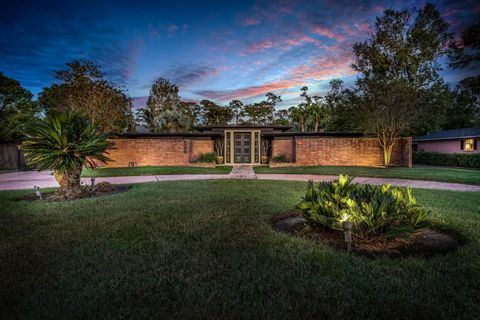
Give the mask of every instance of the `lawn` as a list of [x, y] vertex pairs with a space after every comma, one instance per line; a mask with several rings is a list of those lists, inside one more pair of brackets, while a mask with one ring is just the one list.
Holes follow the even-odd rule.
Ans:
[[420, 166], [416, 166], [412, 168], [400, 167], [382, 168], [384, 167], [352, 167], [330, 166], [309, 166], [295, 167], [269, 168], [264, 166], [254, 168], [256, 173], [283, 174], [308, 174], [331, 175], [347, 174], [356, 177], [378, 177], [424, 180], [459, 183], [472, 184], [480, 185], [480, 170], [457, 168]]
[[150, 175], [158, 175], [181, 174], [229, 174], [232, 168], [231, 166], [219, 166], [212, 168], [201, 167], [185, 166], [142, 166], [140, 167], [105, 168], [97, 168], [95, 171], [87, 168], [83, 169], [82, 176], [85, 177], [93, 176], [100, 177], [125, 176]]
[[377, 318], [394, 319], [475, 319], [480, 312], [480, 197], [476, 193], [421, 190], [415, 190], [419, 202], [434, 212], [430, 219], [435, 223], [442, 223], [461, 232], [469, 242], [457, 252], [429, 259], [417, 258], [395, 259], [382, 258], [374, 260], [337, 251], [321, 243], [289, 236], [273, 231], [268, 223], [271, 216], [292, 209], [307, 186], [302, 182], [219, 180], [213, 181], [181, 181], [133, 185], [131, 190], [120, 194], [60, 203], [12, 201], [30, 191], [0, 191], [0, 265], [0, 307], [4, 318], [39, 319], [89, 318], [228, 319], [234, 318], [281, 319], [372, 319]]

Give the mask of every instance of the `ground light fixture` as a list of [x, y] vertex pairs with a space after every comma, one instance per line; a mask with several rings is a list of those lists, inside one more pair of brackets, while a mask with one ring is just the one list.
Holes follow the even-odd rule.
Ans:
[[40, 199], [38, 200], [43, 200], [42, 195], [40, 189], [40, 187], [35, 185], [34, 188], [36, 196]]
[[93, 188], [95, 185], [95, 177], [91, 177], [90, 181], [91, 179], [91, 187]]
[[347, 251], [349, 251], [350, 253], [352, 246], [352, 234], [351, 236], [352, 223], [349, 221], [345, 221], [342, 223], [342, 227], [344, 231], [344, 239], [347, 245]]

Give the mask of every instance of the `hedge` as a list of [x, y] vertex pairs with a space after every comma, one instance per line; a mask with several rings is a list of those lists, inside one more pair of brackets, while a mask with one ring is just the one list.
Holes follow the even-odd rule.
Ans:
[[450, 154], [433, 152], [422, 152], [418, 151], [413, 153], [413, 162], [417, 164], [441, 165], [448, 166], [468, 167], [475, 168], [480, 168], [480, 153], [473, 154], [469, 154], [457, 153]]

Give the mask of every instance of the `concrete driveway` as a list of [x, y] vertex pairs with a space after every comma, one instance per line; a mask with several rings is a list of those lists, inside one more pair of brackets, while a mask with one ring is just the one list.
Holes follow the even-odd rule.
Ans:
[[[103, 177], [96, 178], [96, 182], [101, 182], [105, 181], [115, 184], [129, 184], [150, 182], [189, 180], [235, 179], [249, 179], [268, 180], [291, 181], [330, 181], [339, 177], [328, 175], [292, 174], [255, 174], [251, 168], [234, 168], [230, 174], [196, 174], [174, 175], [157, 175], [135, 176]], [[24, 172], [16, 172], [0, 174], [0, 190], [31, 189], [38, 185], [40, 188], [55, 187], [59, 186], [49, 171], [28, 171]], [[431, 181], [400, 179], [383, 178], [356, 177], [353, 182], [361, 184], [370, 184], [374, 185], [389, 184], [393, 186], [443, 190], [461, 191], [480, 192], [480, 185], [473, 185]], [[82, 183], [86, 184], [90, 184], [90, 178], [82, 178]]]

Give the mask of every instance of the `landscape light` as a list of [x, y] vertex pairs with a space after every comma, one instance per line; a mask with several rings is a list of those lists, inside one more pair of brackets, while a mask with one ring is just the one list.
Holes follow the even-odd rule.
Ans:
[[349, 221], [345, 221], [342, 223], [342, 227], [344, 231], [344, 239], [347, 244], [347, 251], [351, 251], [352, 236], [351, 235], [352, 223]]
[[40, 199], [38, 200], [43, 200], [41, 192], [39, 186], [34, 185], [36, 186], [34, 186], [36, 196]]

